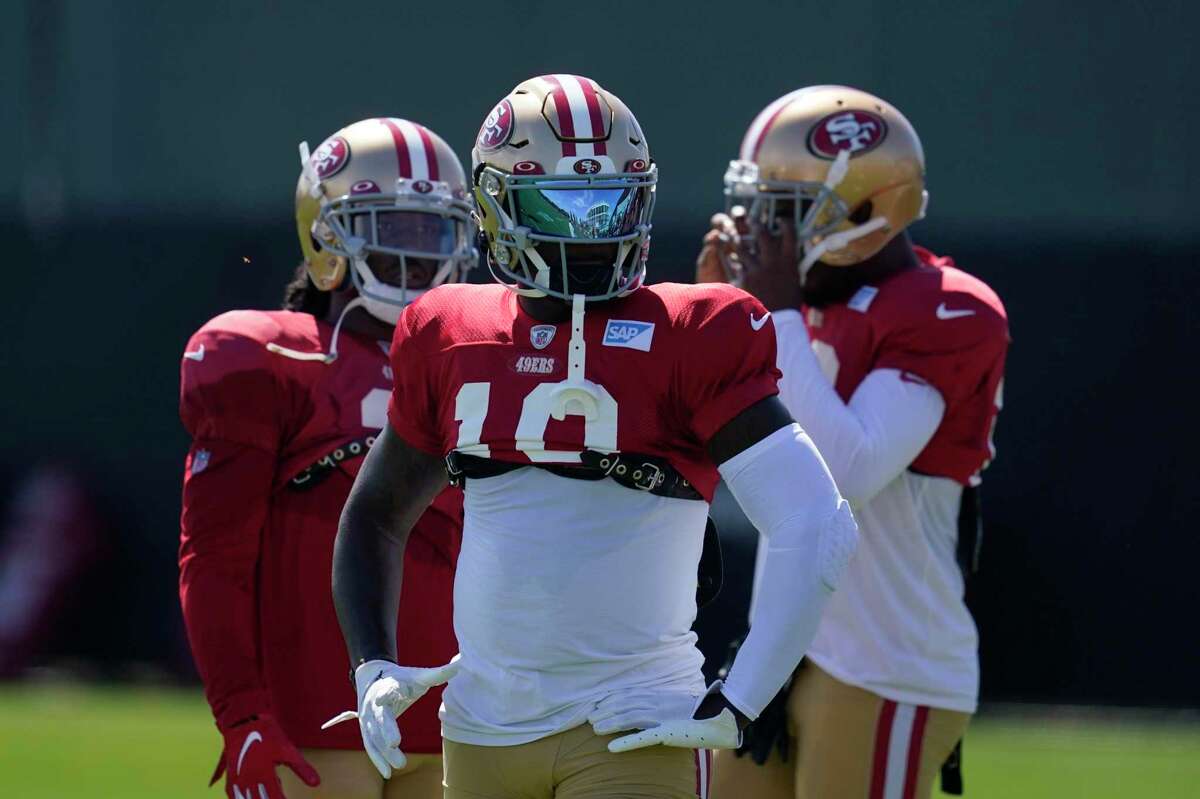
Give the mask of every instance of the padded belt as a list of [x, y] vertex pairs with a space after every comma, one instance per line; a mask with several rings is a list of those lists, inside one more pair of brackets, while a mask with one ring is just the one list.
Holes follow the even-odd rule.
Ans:
[[580, 452], [581, 465], [529, 463], [517, 463], [495, 460], [453, 451], [446, 456], [446, 464], [452, 485], [461, 485], [465, 477], [479, 479], [500, 475], [520, 468], [535, 467], [569, 479], [599, 480], [610, 478], [622, 486], [664, 497], [703, 501], [703, 496], [665, 459], [628, 453], [602, 453], [590, 450]]
[[310, 490], [325, 480], [345, 462], [365, 455], [375, 441], [377, 434], [373, 433], [366, 436], [344, 443], [298, 473], [289, 480], [287, 486], [292, 491], [302, 492]]

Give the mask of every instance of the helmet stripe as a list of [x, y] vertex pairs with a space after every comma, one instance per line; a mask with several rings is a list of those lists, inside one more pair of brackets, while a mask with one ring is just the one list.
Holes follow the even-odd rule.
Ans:
[[760, 112], [753, 121], [744, 138], [741, 146], [740, 155], [741, 160], [755, 161], [767, 134], [776, 119], [788, 105], [800, 95], [806, 89], [800, 89], [789, 93], [775, 100]]
[[[576, 78], [581, 87], [586, 104], [591, 125], [592, 137], [601, 138], [604, 134], [604, 127], [602, 115], [595, 88], [590, 80], [586, 78]], [[594, 155], [606, 155], [606, 142], [597, 140], [594, 144]]]
[[[555, 87], [552, 93], [562, 136], [566, 138], [573, 138], [576, 136], [573, 116], [568, 98], [559, 76], [555, 75], [542, 76]], [[574, 141], [562, 141], [562, 156], [576, 156], [576, 146]]]
[[419, 126], [407, 120], [397, 119], [396, 121], [404, 139], [407, 149], [411, 171], [410, 177], [416, 180], [428, 180], [432, 178], [428, 173], [428, 156], [423, 139], [419, 131]]
[[432, 181], [437, 181], [440, 179], [439, 174], [438, 159], [437, 152], [428, 129], [421, 125], [413, 123], [420, 137], [425, 153], [428, 175], [428, 179]]
[[398, 176], [404, 178], [412, 178], [412, 164], [409, 152], [409, 147], [405, 136], [396, 120], [388, 118], [380, 118], [379, 120], [391, 133], [398, 161]]
[[575, 75], [555, 75], [568, 102], [575, 136], [582, 139], [593, 138], [592, 127], [592, 121], [580, 81]]

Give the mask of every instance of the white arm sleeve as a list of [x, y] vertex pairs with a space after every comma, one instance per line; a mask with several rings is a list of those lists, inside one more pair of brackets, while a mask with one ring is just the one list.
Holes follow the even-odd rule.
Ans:
[[882, 369], [869, 372], [846, 405], [831, 385], [812, 349], [800, 312], [787, 310], [774, 312], [778, 351], [777, 364], [784, 375], [780, 383], [780, 397], [791, 414], [813, 438], [828, 465], [843, 496], [855, 507], [860, 507], [905, 470], [929, 442], [939, 426], [946, 408], [939, 391], [926, 383], [903, 379], [900, 370]]
[[857, 543], [857, 528], [847, 503], [843, 500], [819, 452], [799, 425], [794, 423], [779, 430], [719, 466], [720, 472], [742, 509], [761, 534], [760, 547], [765, 547], [750, 631], [740, 649], [721, 691], [727, 700], [752, 719], [764, 709], [798, 665], [816, 633], [821, 613]]

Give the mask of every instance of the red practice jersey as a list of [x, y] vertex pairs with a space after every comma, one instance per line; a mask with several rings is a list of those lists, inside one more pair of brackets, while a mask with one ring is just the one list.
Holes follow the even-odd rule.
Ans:
[[657, 456], [666, 459], [709, 500], [720, 477], [705, 448], [712, 435], [746, 407], [778, 392], [774, 329], [765, 309], [751, 296], [733, 286], [662, 284], [640, 288], [626, 297], [589, 307], [584, 317], [585, 365], [583, 377], [596, 404], [591, 418], [569, 413], [559, 420], [554, 412], [565, 398], [567, 412], [579, 408], [569, 400], [568, 355], [572, 321], [542, 325], [520, 309], [515, 295], [500, 285], [456, 285], [436, 288], [406, 309], [397, 327], [391, 355], [397, 378], [388, 416], [395, 431], [411, 445], [438, 456], [455, 450], [511, 462], [576, 462], [583, 448]]
[[[358, 725], [342, 724], [322, 732], [321, 723], [356, 704], [345, 647], [333, 607], [330, 584], [332, 550], [340, 513], [365, 452], [364, 443], [382, 428], [393, 381], [384, 343], [341, 332], [339, 357], [332, 364], [299, 360], [268, 349], [268, 345], [300, 352], [329, 352], [332, 327], [310, 315], [292, 312], [232, 311], [211, 320], [190, 339], [182, 364], [181, 417], [193, 440], [184, 477], [179, 587], [191, 645], [218, 725], [227, 725], [257, 713], [272, 713], [296, 746], [320, 748], [362, 748]], [[451, 626], [453, 571], [461, 540], [462, 497], [456, 489], [441, 495], [414, 528], [406, 550], [398, 636], [400, 662], [415, 666], [441, 665], [458, 651]], [[440, 752], [439, 690], [434, 689], [399, 720], [407, 752]]]
[[845, 403], [869, 372], [876, 369], [897, 369], [904, 378], [928, 383], [939, 391], [945, 403], [945, 413], [936, 433], [909, 468], [918, 473], [950, 478], [968, 486], [993, 457], [991, 436], [1001, 400], [1003, 370], [1009, 338], [1006, 311], [996, 294], [982, 281], [955, 268], [951, 259], [914, 247], [922, 265], [892, 275], [874, 286], [864, 286], [846, 302], [806, 310], [806, 322], [817, 358]]

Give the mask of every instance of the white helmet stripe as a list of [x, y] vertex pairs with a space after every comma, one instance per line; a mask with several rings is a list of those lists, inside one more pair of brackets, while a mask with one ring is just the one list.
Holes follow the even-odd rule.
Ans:
[[413, 123], [403, 119], [395, 120], [407, 146], [413, 180], [427, 180], [431, 179], [428, 168], [428, 163], [425, 145], [417, 128]]
[[[568, 74], [556, 74], [555, 77], [558, 81], [567, 98], [576, 138], [591, 138], [597, 135], [592, 128], [592, 123], [586, 99], [578, 77]], [[576, 154], [580, 156], [595, 156], [594, 144], [581, 142], [576, 144], [577, 150]]]
[[804, 93], [811, 90], [826, 87], [814, 86], [796, 90], [777, 99], [764, 108], [753, 121], [742, 142], [739, 155], [740, 159], [746, 161], [755, 161], [757, 153], [771, 126], [780, 113], [791, 103]]

